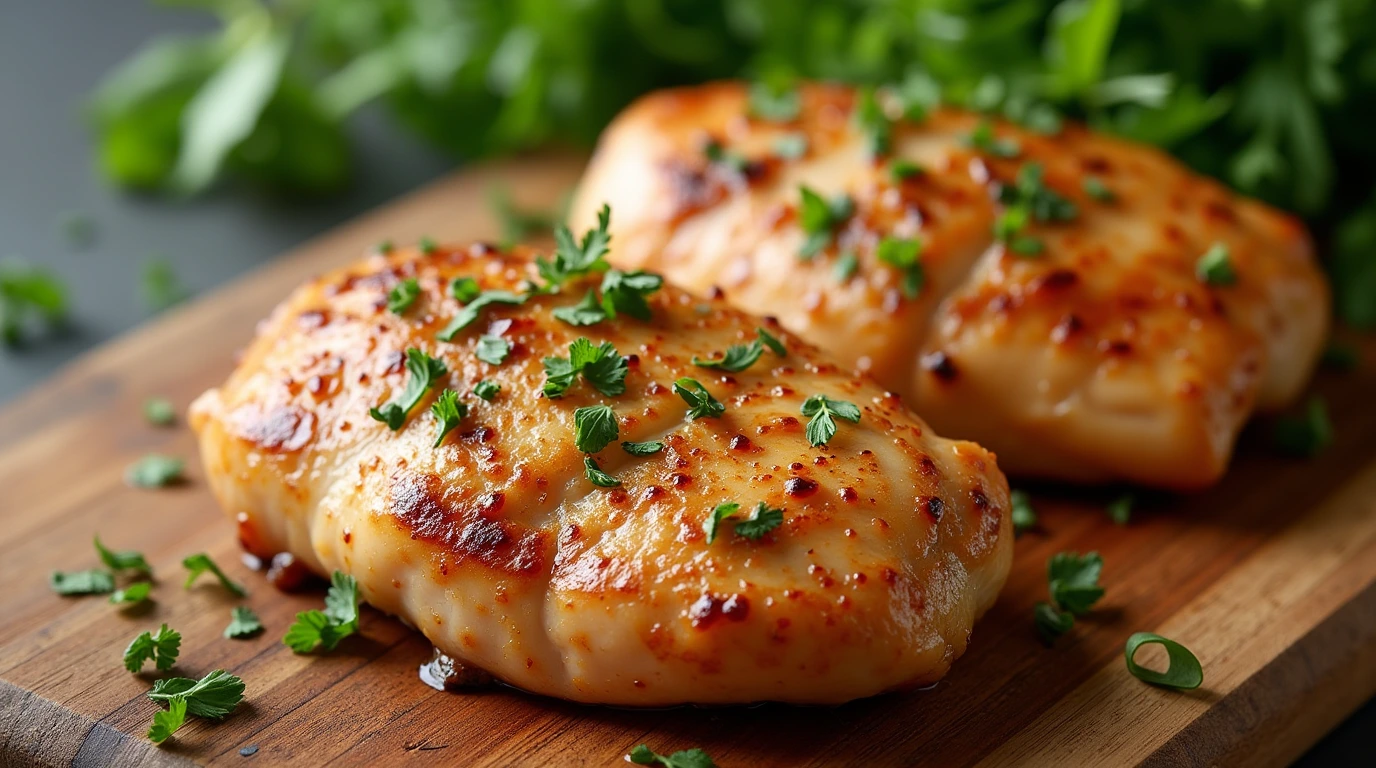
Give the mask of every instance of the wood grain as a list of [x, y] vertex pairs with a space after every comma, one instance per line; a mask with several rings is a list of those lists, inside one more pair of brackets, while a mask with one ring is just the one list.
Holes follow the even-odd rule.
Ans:
[[[1042, 526], [1021, 538], [1009, 586], [948, 679], [929, 691], [883, 696], [834, 708], [755, 707], [628, 710], [579, 706], [499, 688], [466, 694], [439, 693], [420, 684], [415, 670], [430, 654], [422, 638], [385, 616], [366, 610], [361, 634], [326, 656], [294, 656], [278, 641], [295, 612], [320, 605], [320, 594], [283, 595], [240, 562], [234, 531], [199, 481], [191, 435], [183, 426], [165, 430], [143, 424], [140, 403], [150, 395], [168, 396], [181, 406], [228, 374], [234, 351], [289, 288], [312, 274], [347, 262], [381, 239], [492, 239], [498, 234], [485, 206], [486, 189], [499, 178], [528, 204], [554, 204], [581, 170], [578, 158], [541, 155], [461, 173], [320, 238], [240, 281], [177, 310], [76, 362], [51, 381], [0, 411], [0, 710], [0, 764], [246, 764], [238, 750], [256, 744], [255, 764], [342, 764], [617, 765], [641, 741], [663, 752], [701, 745], [722, 765], [1284, 764], [1376, 691], [1376, 408], [1376, 344], [1365, 341], [1358, 373], [1322, 373], [1314, 387], [1326, 397], [1338, 428], [1336, 444], [1315, 462], [1274, 457], [1263, 424], [1245, 434], [1234, 468], [1216, 489], [1188, 497], [1144, 495], [1128, 527], [1113, 526], [1101, 509], [1121, 491], [1033, 487]], [[153, 678], [124, 672], [119, 655], [133, 635], [166, 621], [185, 635], [178, 672], [193, 677], [222, 666], [247, 680], [247, 701], [225, 722], [192, 721], [161, 749], [142, 738], [156, 706], [143, 697]], [[1098, 550], [1105, 558], [1105, 600], [1051, 651], [1039, 645], [1032, 628], [1031, 607], [1045, 596], [1045, 559], [1061, 550]], [[110, 546], [145, 551], [158, 573], [154, 604], [141, 612], [121, 611], [100, 598], [60, 598], [45, 586], [49, 571], [96, 566], [90, 539], [97, 531]], [[1127, 675], [1121, 653], [1127, 636], [1137, 630], [1159, 631], [1192, 647], [1205, 665], [1205, 687], [1186, 695], [1152, 688]], [[183, 590], [181, 558], [205, 550], [251, 589], [246, 603], [261, 615], [269, 631], [245, 642], [221, 638], [234, 599], [210, 581]], [[151, 450], [191, 459], [187, 484], [158, 492], [130, 489], [121, 482], [125, 466]]]

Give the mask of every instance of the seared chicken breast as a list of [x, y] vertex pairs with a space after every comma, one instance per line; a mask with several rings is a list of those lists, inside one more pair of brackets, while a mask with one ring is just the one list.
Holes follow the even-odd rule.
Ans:
[[[1009, 570], [1012, 546], [1007, 485], [992, 455], [974, 443], [940, 439], [894, 395], [807, 344], [718, 300], [697, 298], [644, 275], [604, 274], [600, 291], [606, 300], [609, 281], [638, 282], [646, 303], [597, 322], [595, 277], [570, 279], [555, 293], [529, 255], [479, 247], [382, 254], [301, 287], [265, 321], [225, 385], [204, 394], [191, 408], [209, 483], [250, 551], [262, 556], [288, 551], [322, 576], [336, 570], [356, 576], [363, 600], [415, 627], [449, 656], [521, 689], [583, 702], [629, 705], [778, 701], [828, 704], [933, 682], [965, 651], [974, 620], [992, 604]], [[561, 360], [580, 337], [613, 347], [600, 364], [563, 379]], [[814, 447], [803, 406], [811, 398], [836, 415], [823, 444]], [[614, 413], [589, 445], [589, 413], [600, 405]], [[441, 399], [467, 406], [445, 433]], [[585, 326], [555, 317], [586, 301]], [[727, 353], [740, 344], [727, 370], [700, 366]], [[620, 393], [609, 370], [624, 371]]]
[[898, 392], [942, 433], [974, 440], [997, 452], [1005, 472], [1084, 482], [1124, 481], [1183, 490], [1207, 486], [1225, 471], [1237, 434], [1254, 410], [1284, 407], [1304, 388], [1326, 337], [1330, 299], [1305, 230], [1297, 220], [1193, 173], [1162, 152], [1067, 125], [1052, 136], [952, 108], [906, 118], [895, 99], [869, 99], [846, 87], [811, 85], [798, 89], [796, 111], [771, 109], [772, 120], [753, 115], [745, 86], [727, 83], [655, 93], [629, 108], [608, 128], [574, 201], [571, 222], [585, 225], [604, 200], [616, 209], [617, 266], [651, 269], [700, 296], [719, 289], [730, 304], [769, 316]]

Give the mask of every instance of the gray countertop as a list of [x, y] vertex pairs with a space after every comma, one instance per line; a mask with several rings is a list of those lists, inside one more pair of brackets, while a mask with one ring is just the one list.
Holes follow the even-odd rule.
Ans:
[[[0, 258], [18, 257], [56, 272], [70, 287], [74, 314], [69, 331], [16, 351], [0, 351], [0, 404], [35, 385], [79, 353], [127, 331], [152, 316], [140, 296], [142, 266], [153, 257], [168, 260], [185, 287], [193, 293], [226, 282], [301, 242], [448, 171], [454, 163], [390, 127], [381, 115], [365, 112], [353, 126], [356, 174], [350, 190], [328, 200], [304, 203], [279, 201], [230, 189], [190, 202], [172, 202], [118, 193], [98, 177], [81, 112], [83, 97], [103, 73], [156, 32], [202, 29], [208, 22], [204, 14], [163, 9], [131, 0], [0, 0], [0, 219]], [[1375, 765], [1376, 703], [1369, 703], [1297, 763], [1305, 767]], [[93, 243], [78, 249], [63, 236], [62, 220], [71, 214], [88, 218], [96, 227]]]

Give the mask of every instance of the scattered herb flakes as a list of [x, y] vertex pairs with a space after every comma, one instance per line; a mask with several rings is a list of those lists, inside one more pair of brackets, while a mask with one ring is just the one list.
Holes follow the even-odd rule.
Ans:
[[[1146, 632], [1138, 632], [1131, 635], [1125, 646], [1125, 659], [1128, 670], [1134, 677], [1153, 685], [1179, 690], [1192, 690], [1198, 688], [1203, 682], [1202, 667], [1197, 657], [1181, 644], [1157, 634]], [[1135, 655], [1142, 645], [1159, 644], [1166, 650], [1169, 661], [1167, 671], [1161, 672], [1139, 666], [1135, 661]]]
[[833, 399], [818, 393], [808, 398], [801, 407], [802, 415], [810, 418], [806, 431], [806, 436], [810, 444], [815, 447], [828, 444], [835, 436], [837, 429], [835, 419], [838, 418], [858, 424], [862, 415], [858, 406], [850, 402]]
[[625, 379], [629, 371], [628, 364], [609, 341], [595, 346], [587, 337], [581, 337], [570, 344], [568, 357], [548, 356], [542, 362], [546, 378], [543, 390], [546, 397], [555, 398], [562, 397], [580, 374], [595, 389], [606, 396], [613, 397], [623, 394], [625, 390]]
[[125, 649], [123, 656], [124, 667], [131, 673], [138, 673], [147, 661], [154, 661], [156, 669], [164, 671], [174, 666], [178, 657], [182, 638], [180, 634], [163, 623], [156, 633], [145, 631], [134, 638]]
[[721, 357], [704, 359], [696, 356], [692, 358], [693, 365], [704, 368], [724, 370], [731, 372], [741, 372], [753, 365], [759, 359], [763, 352], [763, 342], [759, 337], [746, 344], [731, 345]]
[[497, 396], [501, 388], [499, 384], [488, 380], [484, 380], [475, 385], [473, 392], [475, 396], [485, 401], [490, 402]]
[[111, 550], [105, 547], [97, 535], [93, 539], [93, 543], [99, 557], [108, 568], [118, 573], [127, 570], [143, 574], [152, 575], [152, 569], [142, 554], [133, 550], [119, 551]]
[[197, 553], [184, 558], [182, 564], [188, 571], [188, 576], [184, 583], [184, 588], [189, 589], [201, 574], [208, 572], [212, 573], [226, 590], [239, 597], [247, 596], [247, 590], [241, 585], [231, 580], [206, 553]]
[[800, 159], [806, 155], [810, 144], [805, 134], [799, 133], [788, 133], [776, 137], [772, 144], [772, 151], [775, 156], [785, 160], [793, 160]]
[[873, 88], [863, 88], [857, 95], [853, 119], [857, 127], [865, 138], [867, 149], [871, 156], [878, 157], [886, 154], [891, 150], [892, 142], [893, 124], [884, 111]]
[[790, 122], [798, 117], [801, 107], [801, 94], [793, 83], [785, 80], [773, 82], [756, 82], [751, 84], [748, 94], [748, 105], [750, 117], [772, 122]]
[[415, 303], [421, 292], [419, 281], [415, 278], [408, 278], [399, 282], [390, 290], [387, 300], [387, 309], [395, 314], [402, 315]]
[[114, 575], [107, 570], [92, 570], [69, 572], [53, 571], [49, 579], [50, 586], [56, 593], [66, 596], [110, 593], [115, 589]]
[[1115, 202], [1116, 196], [1112, 190], [1108, 188], [1102, 180], [1093, 176], [1086, 176], [1082, 183], [1082, 188], [1086, 195], [1095, 200], [1104, 203], [1110, 203]]
[[911, 300], [916, 299], [925, 282], [925, 272], [919, 259], [922, 247], [921, 240], [890, 237], [885, 237], [880, 241], [876, 251], [876, 257], [880, 262], [898, 269], [902, 275], [901, 286], [905, 297]]
[[1229, 286], [1235, 284], [1238, 278], [1231, 261], [1229, 248], [1224, 243], [1214, 243], [1199, 259], [1196, 264], [1196, 276], [1200, 281], [1212, 286]]
[[553, 261], [540, 257], [536, 258], [537, 270], [546, 283], [542, 290], [553, 293], [571, 280], [591, 273], [607, 271], [610, 267], [605, 258], [611, 238], [608, 228], [611, 214], [610, 207], [604, 204], [598, 215], [598, 227], [587, 231], [581, 240], [576, 240], [568, 226], [560, 226], [555, 231], [556, 250]]
[[1052, 556], [1048, 562], [1048, 586], [1052, 601], [1059, 608], [1078, 616], [1083, 615], [1103, 596], [1105, 590], [1098, 583], [1103, 564], [1101, 556], [1095, 551], [1082, 555], [1072, 552], [1061, 552]]
[[675, 381], [672, 387], [674, 392], [690, 407], [686, 415], [688, 420], [695, 420], [705, 417], [720, 417], [725, 411], [725, 406], [713, 397], [711, 393], [698, 381], [689, 377], [682, 377]]
[[664, 281], [660, 275], [642, 271], [626, 272], [611, 268], [604, 276], [600, 287], [602, 307], [608, 319], [614, 319], [621, 313], [642, 321], [649, 321], [652, 316], [647, 297], [661, 289]]
[[1009, 159], [1015, 158], [1021, 153], [1021, 147], [1016, 141], [1009, 139], [1001, 139], [996, 136], [992, 122], [987, 119], [982, 119], [963, 140], [965, 144], [975, 149], [998, 158]]
[[762, 343], [774, 354], [780, 357], [786, 357], [788, 353], [786, 347], [782, 341], [773, 335], [763, 327], [756, 327], [757, 334]]
[[142, 275], [142, 293], [146, 306], [151, 310], [156, 312], [164, 310], [186, 299], [190, 294], [182, 284], [170, 262], [163, 258], [151, 258], [144, 263]]
[[675, 752], [667, 756], [656, 753], [644, 744], [640, 744], [627, 755], [627, 759], [634, 764], [645, 765], [657, 765], [666, 768], [717, 768], [709, 754], [697, 748]]
[[614, 411], [607, 405], [584, 406], [575, 410], [575, 445], [580, 452], [587, 454], [598, 453], [619, 436], [619, 423]]
[[67, 287], [55, 275], [15, 259], [0, 260], [0, 342], [7, 346], [17, 346], [23, 339], [26, 331], [37, 325], [50, 331], [60, 326], [67, 316], [68, 302]]
[[147, 737], [158, 744], [164, 741], [183, 725], [187, 714], [204, 718], [219, 719], [229, 715], [242, 700], [245, 685], [242, 679], [217, 668], [198, 681], [185, 678], [166, 678], [155, 681], [153, 689], [147, 693], [148, 698], [157, 703], [166, 705], [168, 709], [155, 715]]
[[354, 578], [336, 570], [332, 575], [331, 584], [326, 596], [324, 611], [314, 610], [299, 612], [283, 638], [283, 643], [297, 653], [310, 653], [319, 647], [330, 652], [346, 637], [358, 631], [359, 614], [358, 609], [359, 598], [357, 582]]
[[847, 194], [841, 193], [829, 201], [807, 186], [800, 186], [799, 223], [806, 237], [798, 255], [801, 259], [810, 260], [832, 243], [835, 231], [854, 214], [854, 200]]
[[121, 589], [117, 589], [110, 594], [109, 602], [113, 604], [126, 605], [138, 604], [148, 599], [151, 593], [152, 583], [145, 581], [132, 583]]
[[405, 389], [397, 400], [386, 403], [380, 408], [371, 408], [369, 412], [372, 418], [387, 425], [393, 431], [399, 430], [405, 423], [408, 414], [419, 402], [436, 380], [448, 374], [447, 366], [439, 359], [430, 356], [415, 348], [408, 348], [405, 353], [406, 357], [405, 367], [409, 374]]
[[859, 264], [858, 259], [854, 251], [847, 249], [840, 254], [833, 268], [833, 273], [834, 277], [838, 283], [846, 283], [855, 275], [858, 270]]
[[494, 366], [501, 365], [506, 359], [512, 348], [511, 343], [503, 337], [488, 334], [479, 338], [475, 354], [479, 360]]
[[[445, 328], [435, 336], [439, 340], [449, 342], [461, 331], [473, 324], [479, 317], [483, 309], [499, 304], [508, 305], [521, 305], [527, 300], [527, 296], [503, 290], [488, 290], [480, 293], [465, 304]], [[461, 285], [457, 280], [451, 287], [451, 292], [466, 291], [468, 287], [466, 283]]]
[[1120, 496], [1108, 504], [1106, 511], [1110, 519], [1116, 524], [1122, 526], [1127, 525], [1130, 520], [1135, 501], [1135, 497], [1131, 493]]
[[1011, 520], [1016, 534], [1020, 534], [1035, 527], [1037, 523], [1037, 516], [1028, 493], [1021, 490], [1013, 490], [1010, 495], [1011, 513]]
[[172, 426], [176, 420], [176, 413], [175, 408], [171, 401], [165, 398], [153, 397], [144, 401], [143, 412], [145, 420], [153, 426]]
[[1332, 443], [1334, 435], [1332, 423], [1329, 417], [1325, 401], [1316, 395], [1308, 400], [1302, 413], [1278, 418], [1275, 423], [1273, 438], [1277, 449], [1285, 455], [1302, 458], [1311, 458], [1319, 454]]
[[914, 161], [900, 158], [897, 158], [890, 161], [887, 169], [892, 180], [898, 183], [921, 176], [925, 171], [923, 167]]
[[595, 486], [606, 488], [619, 487], [622, 483], [614, 477], [602, 471], [596, 461], [590, 455], [584, 458], [585, 475], [586, 479]]
[[1038, 634], [1044, 644], [1049, 647], [1053, 645], [1056, 639], [1070, 631], [1074, 625], [1074, 617], [1071, 613], [1058, 610], [1048, 603], [1040, 600], [1034, 607], [1034, 624]]
[[126, 469], [124, 477], [126, 484], [138, 488], [159, 488], [177, 484], [183, 481], [184, 463], [182, 459], [160, 454], [148, 454]]
[[595, 291], [590, 289], [579, 303], [554, 309], [551, 314], [558, 320], [573, 326], [588, 326], [596, 324], [608, 319]]
[[231, 639], [241, 639], [253, 636], [263, 631], [264, 627], [256, 613], [246, 606], [233, 606], [231, 610], [231, 618], [230, 622], [223, 632], [223, 637]]
[[438, 245], [435, 240], [428, 236], [422, 236], [418, 242], [418, 246], [421, 253], [428, 256], [433, 254], [438, 250]]
[[458, 399], [458, 394], [453, 390], [445, 389], [431, 406], [431, 412], [438, 425], [438, 431], [433, 447], [438, 447], [443, 444], [445, 437], [468, 415], [468, 406]]
[[452, 297], [462, 304], [467, 304], [471, 302], [481, 294], [482, 290], [478, 282], [472, 277], [465, 276], [456, 278], [451, 282], [449, 292]]
[[665, 446], [663, 442], [656, 441], [640, 442], [622, 441], [621, 446], [625, 452], [631, 455], [641, 457], [657, 454], [663, 450]]
[[717, 537], [721, 525], [725, 522], [733, 522], [735, 535], [751, 540], [757, 540], [781, 524], [783, 520], [783, 510], [779, 508], [771, 508], [764, 502], [758, 502], [747, 517], [738, 517], [741, 510], [740, 503], [728, 502], [716, 506], [704, 521], [703, 526], [707, 544], [711, 545]]
[[151, 741], [160, 744], [165, 741], [184, 725], [187, 712], [187, 701], [183, 698], [173, 698], [168, 701], [168, 709], [155, 712], [151, 725], [145, 736]]

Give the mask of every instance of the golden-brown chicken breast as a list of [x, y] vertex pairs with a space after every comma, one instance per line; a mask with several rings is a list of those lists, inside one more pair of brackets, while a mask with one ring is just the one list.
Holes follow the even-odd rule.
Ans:
[[[964, 652], [974, 619], [992, 604], [1009, 570], [1012, 549], [1007, 486], [991, 455], [973, 443], [940, 439], [891, 394], [773, 326], [781, 355], [756, 320], [717, 301], [702, 301], [645, 275], [576, 276], [589, 267], [548, 262], [537, 272], [529, 256], [476, 248], [384, 254], [301, 287], [264, 323], [226, 384], [201, 396], [191, 410], [210, 484], [227, 513], [238, 517], [244, 546], [261, 556], [288, 550], [321, 575], [337, 569], [356, 576], [365, 601], [414, 625], [448, 655], [523, 689], [579, 701], [634, 705], [778, 701], [830, 703], [935, 681]], [[830, 430], [802, 413], [830, 413]], [[728, 354], [722, 369], [698, 365]]]
[[1254, 409], [1278, 408], [1296, 397], [1312, 371], [1326, 335], [1330, 299], [1301, 223], [1191, 172], [1163, 153], [1070, 125], [1050, 136], [967, 112], [938, 108], [920, 119], [902, 118], [894, 101], [864, 99], [847, 87], [802, 86], [796, 115], [752, 116], [746, 89], [738, 84], [716, 84], [653, 94], [628, 109], [606, 132], [573, 205], [571, 222], [585, 225], [604, 200], [616, 209], [617, 266], [658, 270], [669, 280], [700, 295], [718, 287], [736, 307], [778, 318], [783, 326], [877, 377], [944, 433], [975, 440], [995, 451], [1005, 471], [1084, 482], [1121, 481], [1184, 489], [1209, 485], [1225, 471], [1236, 436]]

